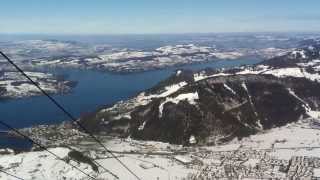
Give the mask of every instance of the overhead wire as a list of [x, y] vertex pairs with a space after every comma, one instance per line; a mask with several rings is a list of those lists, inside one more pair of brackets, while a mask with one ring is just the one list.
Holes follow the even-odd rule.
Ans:
[[40, 85], [33, 80], [17, 65], [6, 55], [1, 51], [0, 50], [0, 54], [18, 71], [26, 78], [35, 86], [39, 89], [42, 94], [43, 94], [54, 104], [64, 113], [76, 124], [87, 134], [95, 141], [107, 152], [115, 159], [129, 172], [137, 179], [140, 180], [142, 179], [135, 173], [124, 163], [111, 151], [94, 135], [84, 126], [70, 113], [61, 105], [55, 99], [39, 86]]
[[9, 176], [13, 177], [20, 180], [26, 180], [22, 178], [7, 172], [4, 170], [0, 168], [0, 172], [1, 172], [8, 175]]
[[31, 138], [25, 135], [15, 128], [14, 128], [8, 124], [2, 121], [0, 121], [0, 124], [10, 130], [14, 132], [18, 135], [19, 135], [24, 138], [28, 140], [32, 143], [36, 145], [42, 149], [46, 151], [50, 154], [54, 156], [60, 160], [65, 162], [71, 166], [72, 167], [76, 169], [87, 176], [91, 179], [96, 179], [96, 178], [90, 175], [82, 170], [76, 166], [72, 164], [69, 162], [67, 162], [67, 160], [60, 157], [51, 151], [43, 145], [37, 142]]

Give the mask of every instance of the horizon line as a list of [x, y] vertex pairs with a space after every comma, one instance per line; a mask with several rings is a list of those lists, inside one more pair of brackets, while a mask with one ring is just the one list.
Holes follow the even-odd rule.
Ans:
[[153, 33], [147, 33], [149, 32], [141, 33], [58, 33], [44, 32], [46, 33], [38, 32], [0, 32], [0, 35], [45, 35], [64, 36], [68, 36], [72, 35], [77, 36], [104, 36], [102, 35], [109, 36], [115, 36], [136, 35], [187, 35], [216, 34], [284, 34], [288, 33], [297, 34], [320, 34], [320, 30], [318, 31], [297, 31], [291, 30], [293, 31], [229, 31], [209, 32], [180, 32], [182, 33], [177, 32], [173, 32]]

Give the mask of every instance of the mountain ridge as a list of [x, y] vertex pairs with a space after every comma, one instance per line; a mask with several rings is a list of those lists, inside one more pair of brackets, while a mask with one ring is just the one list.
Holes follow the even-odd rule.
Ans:
[[[300, 120], [305, 117], [317, 118], [319, 113], [320, 97], [319, 70], [320, 64], [319, 57], [320, 47], [318, 41], [314, 41], [312, 44], [304, 45], [284, 55], [267, 60], [253, 66], [244, 66], [237, 68], [213, 70], [208, 69], [196, 73], [189, 71], [178, 70], [173, 76], [126, 102], [121, 102], [110, 108], [98, 112], [95, 117], [101, 125], [101, 130], [110, 133], [119, 134], [142, 140], [153, 140], [186, 145], [196, 144], [203, 145], [219, 144], [236, 138], [240, 139], [249, 135], [255, 134], [264, 130], [282, 126]], [[99, 122], [99, 118], [104, 119]]]

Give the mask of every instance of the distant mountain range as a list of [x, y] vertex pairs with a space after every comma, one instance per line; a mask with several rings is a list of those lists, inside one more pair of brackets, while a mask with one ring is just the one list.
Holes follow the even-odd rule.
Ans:
[[[292, 49], [302, 37], [295, 37], [269, 34], [263, 35], [196, 35], [176, 38], [169, 36], [172, 40], [165, 41], [161, 38], [150, 45], [146, 44], [142, 47], [135, 47], [130, 45], [130, 42], [112, 43], [112, 41], [103, 43], [89, 43], [77, 41], [73, 41], [49, 39], [37, 40], [6, 41], [4, 42], [0, 40], [0, 48], [22, 66], [29, 69], [41, 67], [65, 67], [89, 69], [121, 73], [125, 73], [145, 71], [194, 63], [200, 63], [217, 60], [224, 59], [254, 58], [265, 59], [284, 54]], [[3, 70], [11, 68], [0, 60], [0, 66]], [[141, 43], [141, 37], [135, 40]]]

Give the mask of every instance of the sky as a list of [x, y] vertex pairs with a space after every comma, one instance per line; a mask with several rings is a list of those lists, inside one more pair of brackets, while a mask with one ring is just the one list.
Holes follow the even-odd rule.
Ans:
[[320, 0], [0, 0], [0, 33], [25, 33], [48, 34], [126, 34], [197, 33], [226, 32], [320, 32]]

